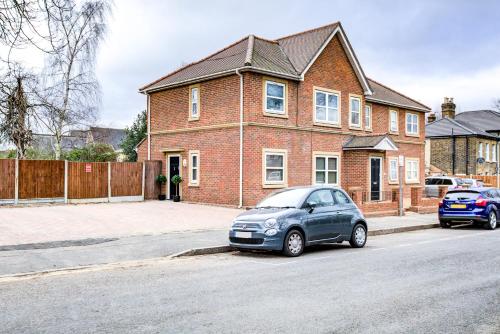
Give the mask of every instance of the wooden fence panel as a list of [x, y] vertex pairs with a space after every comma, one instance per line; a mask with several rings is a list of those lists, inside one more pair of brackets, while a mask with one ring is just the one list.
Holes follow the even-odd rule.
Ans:
[[57, 198], [64, 198], [64, 161], [56, 160], [19, 160], [19, 199], [34, 199]]
[[15, 199], [15, 159], [0, 159], [0, 199]]
[[157, 199], [160, 194], [160, 185], [156, 182], [156, 178], [162, 171], [162, 160], [149, 160], [145, 162], [145, 188], [144, 195], [145, 199]]
[[104, 162], [68, 162], [68, 199], [108, 198], [108, 163]]
[[143, 164], [136, 162], [115, 162], [111, 164], [111, 197], [130, 196], [142, 196], [142, 186]]

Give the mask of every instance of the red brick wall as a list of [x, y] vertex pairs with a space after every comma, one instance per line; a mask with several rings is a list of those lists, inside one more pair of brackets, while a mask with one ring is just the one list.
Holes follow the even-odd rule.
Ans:
[[147, 160], [147, 150], [148, 142], [147, 138], [138, 145], [137, 150], [137, 154], [138, 156], [137, 161], [141, 162]]

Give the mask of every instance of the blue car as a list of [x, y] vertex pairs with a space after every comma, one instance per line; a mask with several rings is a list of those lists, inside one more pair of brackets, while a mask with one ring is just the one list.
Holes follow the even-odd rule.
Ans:
[[450, 228], [453, 223], [460, 223], [471, 222], [477, 225], [482, 225], [487, 229], [494, 230], [497, 226], [497, 221], [500, 210], [500, 190], [491, 188], [477, 188], [468, 190], [459, 190], [449, 191], [444, 198], [439, 204], [439, 219], [441, 227], [446, 228]]
[[364, 247], [367, 237], [367, 225], [362, 213], [349, 197], [343, 190], [332, 187], [296, 187], [278, 191], [267, 197], [254, 208], [239, 215], [234, 221], [229, 234], [230, 245], [235, 248], [282, 251], [286, 256], [298, 256], [302, 254], [305, 246], [316, 244], [349, 241], [352, 247], [358, 248]]

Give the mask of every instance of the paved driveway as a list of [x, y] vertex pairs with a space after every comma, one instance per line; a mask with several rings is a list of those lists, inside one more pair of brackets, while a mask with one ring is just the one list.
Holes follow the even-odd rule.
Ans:
[[0, 245], [10, 245], [65, 240], [74, 240], [87, 238], [116, 237], [186, 231], [226, 229], [230, 226], [232, 220], [241, 210], [229, 208], [183, 203], [175, 203], [168, 201], [148, 201], [132, 203], [111, 203], [76, 205], [61, 205], [13, 208], [9, 207], [0, 208]]

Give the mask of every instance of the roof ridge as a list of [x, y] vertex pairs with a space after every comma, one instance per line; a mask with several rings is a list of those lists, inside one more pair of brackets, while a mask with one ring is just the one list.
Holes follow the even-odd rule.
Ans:
[[367, 77], [367, 80], [369, 80], [374, 82], [379, 85], [384, 87], [389, 90], [406, 98], [430, 110], [431, 110], [431, 108], [424, 104], [412, 98], [408, 97], [408, 96], [393, 89], [371, 78]]
[[284, 36], [284, 37], [277, 38], [276, 41], [278, 41], [292, 37], [303, 34], [312, 32], [326, 28], [332, 26], [341, 24], [340, 23], [340, 21], [336, 21], [336, 22], [328, 24], [318, 27], [306, 30], [296, 33]]
[[255, 38], [261, 40], [275, 44], [279, 44], [280, 43], [276, 40], [273, 40], [269, 39], [254, 35]]
[[254, 47], [254, 40], [255, 36], [251, 34], [248, 38], [248, 44], [246, 52], [245, 60], [244, 65], [247, 66], [251, 66], [252, 62]]
[[248, 38], [249, 38], [250, 34], [225, 47], [201, 59], [197, 61], [192, 62], [181, 67], [154, 81], [139, 88], [139, 91], [141, 91], [175, 74], [186, 68], [199, 63], [208, 59], [238, 44]]

